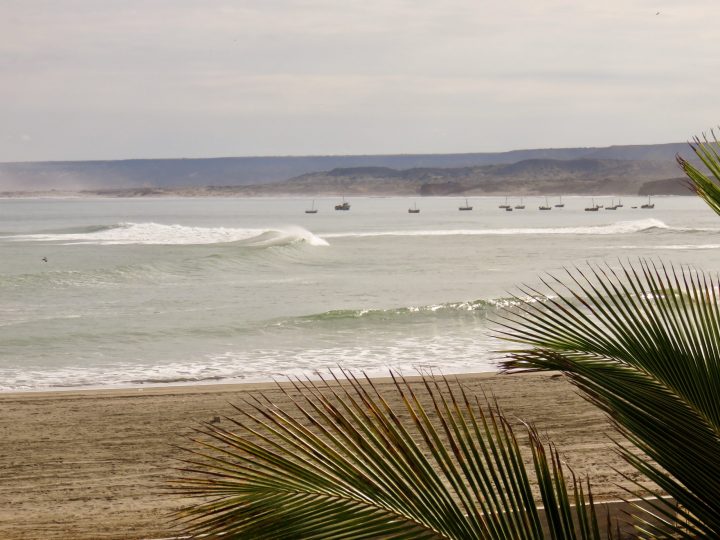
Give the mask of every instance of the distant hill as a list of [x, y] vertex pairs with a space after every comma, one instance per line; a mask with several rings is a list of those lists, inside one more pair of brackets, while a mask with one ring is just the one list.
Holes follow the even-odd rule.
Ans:
[[[661, 163], [669, 169], [674, 167], [674, 155], [679, 152], [686, 156], [691, 153], [686, 142], [654, 145], [614, 146], [603, 148], [532, 149], [495, 153], [339, 156], [265, 157], [238, 157], [195, 159], [154, 159], [132, 160], [0, 163], [0, 191], [84, 190], [143, 188], [150, 189], [184, 188], [218, 186], [253, 186], [253, 190], [263, 185], [283, 183], [288, 179], [320, 171], [356, 169], [354, 175], [367, 168], [384, 168], [397, 171], [416, 171], [395, 176], [386, 171], [386, 178], [398, 178], [405, 174], [444, 177], [465, 175], [460, 170], [487, 166], [516, 165], [518, 169], [498, 169], [497, 176], [546, 177], [555, 173], [541, 168], [554, 167], [560, 175], [572, 174], [567, 169], [559, 170], [556, 161], [589, 160], [572, 166], [591, 167], [594, 161], [616, 160]], [[639, 170], [648, 171], [652, 166], [641, 165]], [[444, 169], [458, 169], [454, 172], [440, 172]], [[670, 176], [677, 176], [677, 168]], [[579, 174], [590, 174], [588, 170]]]
[[[304, 174], [282, 182], [241, 186], [142, 187], [101, 189], [80, 191], [83, 195], [117, 197], [187, 196], [355, 196], [428, 195], [432, 196], [453, 195], [471, 196], [484, 195], [559, 195], [581, 194], [610, 195], [635, 195], [690, 194], [685, 179], [678, 177], [679, 169], [675, 162], [596, 159], [562, 160], [548, 159], [532, 159], [510, 164], [490, 165], [475, 167], [395, 169], [387, 167], [365, 167], [337, 168], [329, 171]], [[60, 195], [61, 191], [49, 192], [35, 192], [36, 195]], [[23, 195], [19, 193], [0, 192], [0, 195], [11, 196]]]
[[677, 179], [679, 171], [674, 161], [650, 161], [586, 158], [574, 160], [539, 159], [524, 160], [516, 163], [454, 168], [418, 168], [399, 170], [383, 167], [346, 168], [302, 175], [282, 183], [254, 187], [258, 192], [295, 194], [312, 193], [320, 195], [344, 195], [395, 194], [438, 195], [567, 194], [633, 194], [644, 193], [661, 194], [668, 190], [677, 190]]

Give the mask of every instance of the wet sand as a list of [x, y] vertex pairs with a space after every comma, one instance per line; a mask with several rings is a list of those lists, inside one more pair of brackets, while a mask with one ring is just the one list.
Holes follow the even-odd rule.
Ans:
[[[273, 384], [247, 384], [62, 392], [0, 394], [0, 538], [55, 539], [121, 539], [168, 538], [178, 533], [170, 523], [170, 514], [186, 502], [161, 491], [182, 453], [173, 446], [185, 444], [192, 428], [219, 415], [233, 416], [232, 406], [246, 392], [261, 391], [278, 405], [288, 400]], [[474, 374], [462, 376], [462, 383], [478, 395], [484, 390], [494, 395], [508, 416], [532, 422], [557, 445], [567, 462], [578, 475], [590, 474], [596, 498], [603, 500], [615, 499], [625, 493], [615, 484], [628, 485], [612, 468], [636, 476], [616, 455], [607, 436], [612, 430], [604, 415], [577, 395], [576, 390], [560, 376], [544, 374], [505, 375]], [[379, 378], [379, 389], [392, 398], [391, 382]], [[396, 401], [392, 405], [402, 410], [402, 404]]]

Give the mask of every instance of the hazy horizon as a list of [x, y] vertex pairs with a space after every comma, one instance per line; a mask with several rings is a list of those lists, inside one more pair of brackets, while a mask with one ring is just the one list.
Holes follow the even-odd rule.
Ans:
[[625, 144], [613, 144], [598, 146], [581, 146], [518, 148], [510, 148], [505, 150], [487, 151], [483, 150], [462, 152], [393, 152], [346, 154], [333, 154], [329, 153], [323, 154], [270, 154], [236, 155], [171, 156], [161, 157], [148, 156], [144, 157], [120, 157], [108, 159], [103, 158], [91, 159], [29, 160], [7, 161], [0, 161], [5, 164], [18, 163], [69, 162], [104, 161], [180, 160], [223, 159], [244, 158], [308, 158], [327, 157], [402, 156], [427, 156], [436, 155], [441, 156], [487, 154], [499, 154], [540, 150], [591, 149], [595, 148], [599, 149], [617, 147], [636, 147], [686, 144], [682, 142], [672, 142]]

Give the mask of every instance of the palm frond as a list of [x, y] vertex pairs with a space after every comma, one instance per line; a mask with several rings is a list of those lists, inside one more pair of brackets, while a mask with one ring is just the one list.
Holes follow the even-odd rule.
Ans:
[[686, 525], [676, 528], [676, 534], [720, 537], [720, 418], [720, 308], [717, 278], [688, 268], [681, 269], [641, 260], [637, 266], [622, 264], [616, 269], [606, 266], [592, 266], [585, 270], [567, 271], [563, 281], [556, 277], [544, 279], [545, 293], [527, 287], [523, 292], [542, 297], [542, 302], [522, 304], [515, 312], [507, 311], [500, 319], [498, 329], [499, 337], [531, 347], [513, 351], [503, 365], [504, 370], [558, 370], [566, 374], [588, 399], [606, 412], [618, 428], [646, 457], [621, 447], [620, 452], [627, 461], [678, 502], [679, 509], [662, 499], [652, 503], [653, 510], [671, 523], [679, 512]]
[[[600, 528], [590, 491], [574, 475], [568, 479], [556, 448], [544, 444], [534, 427], [522, 425], [530, 448], [523, 451], [513, 428], [495, 404], [470, 397], [458, 382], [426, 378], [416, 385], [394, 376], [394, 389], [405, 403], [405, 410], [397, 413], [370, 380], [361, 381], [344, 371], [347, 381], [295, 382], [292, 389], [283, 388], [294, 407], [283, 411], [261, 396], [247, 401], [238, 410], [232, 431], [208, 423], [202, 428], [174, 486], [177, 493], [200, 498], [179, 514], [189, 534], [245, 538], [305, 538], [360, 539], [364, 538], [539, 539], [545, 537], [539, 503], [555, 539], [600, 539]], [[529, 471], [533, 471], [538, 485], [534, 488]]]
[[713, 131], [711, 140], [704, 134], [702, 139], [695, 137], [694, 142], [691, 146], [692, 150], [713, 177], [714, 181], [693, 164], [680, 156], [676, 156], [678, 163], [688, 177], [691, 189], [707, 203], [720, 216], [720, 170], [720, 145]]

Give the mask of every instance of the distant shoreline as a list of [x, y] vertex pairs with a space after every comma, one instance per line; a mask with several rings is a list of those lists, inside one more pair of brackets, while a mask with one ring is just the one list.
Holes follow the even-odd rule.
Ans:
[[681, 171], [675, 157], [690, 150], [684, 142], [657, 145], [615, 146], [600, 148], [533, 149], [494, 153], [340, 156], [252, 157], [193, 159], [161, 159], [0, 163], [0, 197], [34, 197], [56, 191], [64, 196], [99, 195], [129, 197], [170, 196], [194, 197], [201, 196], [349, 196], [498, 195], [502, 196], [559, 195], [637, 195], [686, 194]]

